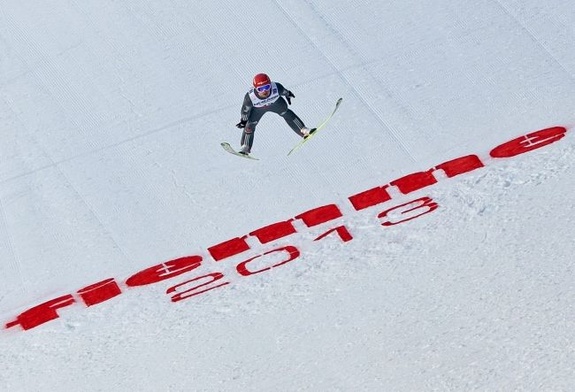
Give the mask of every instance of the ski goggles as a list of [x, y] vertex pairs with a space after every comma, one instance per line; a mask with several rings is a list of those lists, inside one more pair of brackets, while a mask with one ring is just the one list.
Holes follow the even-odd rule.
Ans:
[[261, 93], [262, 92], [269, 91], [271, 88], [271, 84], [265, 84], [267, 85], [260, 86], [256, 88], [257, 91]]

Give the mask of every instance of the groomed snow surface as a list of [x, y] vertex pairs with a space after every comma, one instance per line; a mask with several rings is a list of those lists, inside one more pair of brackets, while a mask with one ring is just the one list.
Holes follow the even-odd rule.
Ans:
[[[575, 143], [575, 9], [571, 1], [500, 0], [480, 1], [274, 1], [4, 0], [0, 5], [0, 323], [0, 391], [570, 391], [575, 384], [574, 179]], [[236, 128], [243, 96], [258, 72], [265, 72], [295, 93], [291, 108], [311, 127], [322, 121], [340, 96], [343, 104], [328, 126], [295, 154], [286, 154], [299, 140], [279, 116], [267, 114], [257, 126], [252, 162], [226, 153], [218, 144], [225, 140], [238, 148], [241, 131]]]

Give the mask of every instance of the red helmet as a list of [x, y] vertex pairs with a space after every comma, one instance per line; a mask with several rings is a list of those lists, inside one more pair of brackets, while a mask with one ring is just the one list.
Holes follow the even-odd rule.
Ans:
[[256, 75], [255, 75], [253, 79], [253, 85], [255, 88], [266, 85], [267, 84], [271, 84], [271, 81], [268, 75], [264, 73], [260, 73]]

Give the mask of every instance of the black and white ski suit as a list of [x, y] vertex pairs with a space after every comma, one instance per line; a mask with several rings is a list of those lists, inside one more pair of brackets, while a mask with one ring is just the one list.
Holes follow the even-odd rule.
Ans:
[[292, 110], [288, 109], [288, 105], [284, 97], [289, 99], [290, 91], [285, 88], [279, 82], [271, 82], [271, 92], [268, 97], [263, 98], [259, 97], [253, 88], [246, 93], [241, 110], [241, 122], [247, 122], [243, 131], [241, 138], [241, 144], [244, 148], [247, 146], [246, 152], [250, 152], [253, 144], [255, 130], [258, 123], [264, 114], [268, 112], [273, 112], [281, 116], [296, 134], [302, 137], [306, 136], [300, 130], [306, 126], [303, 122]]

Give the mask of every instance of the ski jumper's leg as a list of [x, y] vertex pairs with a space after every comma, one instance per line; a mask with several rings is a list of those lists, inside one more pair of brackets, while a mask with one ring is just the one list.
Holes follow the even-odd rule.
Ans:
[[250, 153], [253, 145], [255, 126], [251, 128], [248, 128], [247, 125], [242, 134], [240, 143], [242, 147], [240, 152], [243, 152]]
[[293, 131], [301, 137], [305, 136], [301, 131], [302, 128], [305, 128], [305, 124], [293, 111], [288, 108], [286, 101], [282, 98], [280, 98], [270, 106], [270, 110], [278, 114], [283, 118]]
[[253, 145], [256, 127], [263, 114], [265, 114], [266, 110], [262, 108], [253, 108], [248, 119], [248, 121], [242, 133], [241, 139], [242, 151], [249, 153]]

